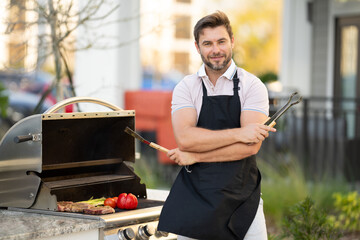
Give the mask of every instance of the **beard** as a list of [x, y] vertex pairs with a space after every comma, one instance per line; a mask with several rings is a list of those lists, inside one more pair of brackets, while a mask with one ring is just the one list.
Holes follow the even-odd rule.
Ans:
[[203, 61], [206, 66], [207, 66], [211, 69], [217, 71], [221, 70], [228, 65], [228, 64], [231, 60], [231, 54], [230, 54], [226, 56], [226, 54], [218, 54], [210, 56], [208, 57], [212, 57], [225, 56], [225, 60], [221, 63], [212, 63], [206, 58], [201, 54], [202, 61]]

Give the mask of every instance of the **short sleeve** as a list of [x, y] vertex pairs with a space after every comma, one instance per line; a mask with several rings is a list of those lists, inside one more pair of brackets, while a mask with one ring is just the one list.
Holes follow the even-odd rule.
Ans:
[[256, 77], [252, 75], [251, 75], [249, 83], [244, 94], [244, 101], [243, 110], [257, 111], [263, 113], [267, 116], [269, 115], [269, 105], [268, 92], [266, 86]]
[[178, 83], [174, 89], [172, 99], [172, 113], [173, 113], [178, 110], [186, 107], [195, 108], [194, 104], [191, 97], [191, 92], [184, 79]]

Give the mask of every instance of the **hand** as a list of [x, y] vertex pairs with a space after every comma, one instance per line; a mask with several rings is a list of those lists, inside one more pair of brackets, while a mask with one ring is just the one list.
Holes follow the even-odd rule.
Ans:
[[276, 132], [276, 129], [262, 124], [250, 124], [243, 127], [241, 127], [240, 130], [241, 131], [239, 135], [240, 139], [240, 142], [246, 143], [248, 144], [259, 143], [260, 141], [264, 141], [269, 135], [269, 131], [274, 132]]
[[176, 163], [181, 166], [191, 165], [197, 162], [196, 157], [196, 153], [187, 152], [183, 152], [177, 148], [168, 151], [167, 156]]

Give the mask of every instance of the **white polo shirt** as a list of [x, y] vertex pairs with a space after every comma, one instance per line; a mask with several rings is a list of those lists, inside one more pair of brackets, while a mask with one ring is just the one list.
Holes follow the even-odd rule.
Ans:
[[233, 95], [233, 83], [232, 79], [236, 69], [238, 74], [240, 91], [238, 91], [241, 104], [241, 111], [257, 111], [263, 113], [268, 117], [269, 111], [269, 107], [268, 92], [265, 85], [257, 77], [241, 68], [236, 66], [232, 59], [232, 63], [225, 73], [216, 81], [216, 86], [213, 85], [206, 74], [204, 63], [200, 68], [197, 74], [194, 74], [186, 76], [178, 83], [173, 92], [172, 103], [172, 113], [183, 108], [195, 108], [197, 112], [197, 116], [199, 117], [202, 104], [203, 91], [201, 82], [203, 81], [207, 91], [208, 96], [225, 95]]

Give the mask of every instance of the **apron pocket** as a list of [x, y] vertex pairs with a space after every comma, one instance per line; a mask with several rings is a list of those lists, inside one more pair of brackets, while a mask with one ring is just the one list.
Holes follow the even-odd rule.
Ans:
[[236, 185], [240, 184], [239, 179], [237, 178], [234, 178], [236, 174], [236, 169], [233, 168], [233, 164], [229, 164], [229, 162], [218, 162], [214, 163], [207, 163], [198, 165], [198, 170], [199, 190], [207, 190], [211, 189], [216, 190], [221, 190], [225, 187], [232, 183], [235, 179]]

